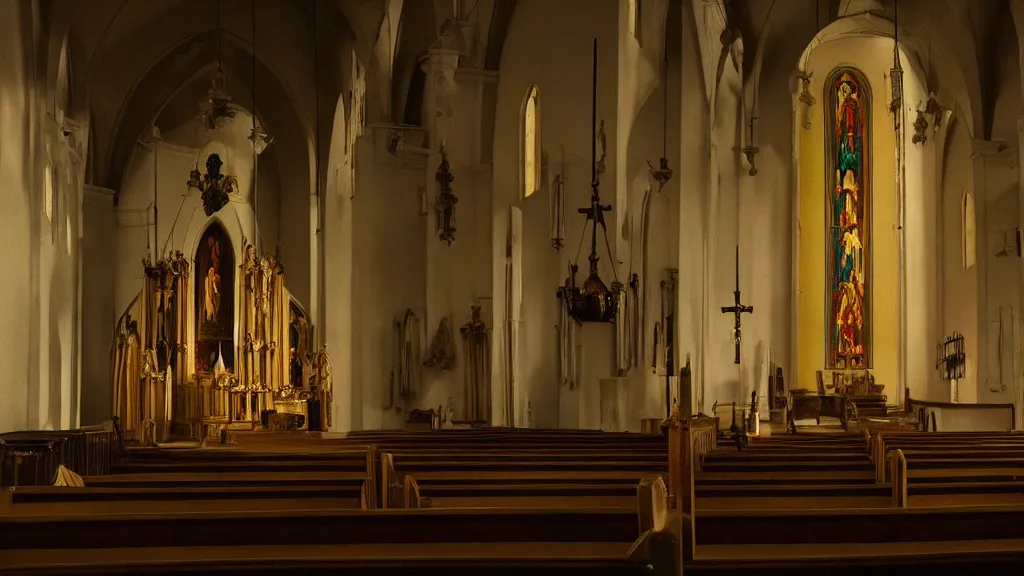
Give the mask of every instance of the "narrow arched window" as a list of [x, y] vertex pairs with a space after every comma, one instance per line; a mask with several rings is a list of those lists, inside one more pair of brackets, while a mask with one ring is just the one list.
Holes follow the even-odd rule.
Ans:
[[540, 149], [538, 88], [535, 86], [530, 88], [523, 109], [523, 137], [522, 141], [523, 151], [523, 198], [528, 197], [538, 190], [540, 181]]

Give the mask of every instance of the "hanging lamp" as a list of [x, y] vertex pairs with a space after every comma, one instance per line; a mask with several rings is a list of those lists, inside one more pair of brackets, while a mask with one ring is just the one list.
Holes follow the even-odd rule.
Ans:
[[[598, 274], [597, 233], [598, 225], [602, 228], [610, 262], [612, 259], [604, 213], [611, 211], [612, 205], [602, 205], [599, 191], [597, 145], [597, 93], [598, 45], [595, 37], [593, 45], [592, 124], [591, 128], [592, 174], [592, 193], [590, 206], [576, 210], [586, 216], [585, 232], [588, 223], [591, 227], [591, 251], [589, 257], [589, 274], [582, 286], [576, 286], [576, 275], [579, 268], [577, 262], [570, 265], [570, 274], [565, 283], [559, 290], [558, 295], [566, 300], [569, 315], [580, 323], [607, 323], [616, 322], [618, 298], [623, 286], [616, 277], [611, 289], [606, 286]], [[614, 262], [611, 268], [615, 274]]]
[[221, 2], [218, 0], [217, 5], [216, 29], [217, 37], [217, 68], [211, 79], [211, 86], [208, 92], [208, 103], [209, 107], [204, 114], [205, 125], [207, 130], [215, 130], [223, 126], [224, 119], [235, 118], [236, 111], [231, 105], [232, 98], [227, 91], [226, 76], [222, 66]]
[[659, 162], [659, 167], [655, 169], [648, 160], [648, 164], [652, 178], [659, 183], [659, 190], [663, 188], [668, 181], [672, 178], [673, 172], [669, 167], [667, 156], [668, 98], [668, 63], [667, 36], [666, 34], [662, 74], [663, 96], [663, 152]]

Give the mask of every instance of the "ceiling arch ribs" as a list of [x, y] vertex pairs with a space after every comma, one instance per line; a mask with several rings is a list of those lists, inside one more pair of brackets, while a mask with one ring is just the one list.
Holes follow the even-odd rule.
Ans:
[[[176, 70], [175, 76], [183, 82], [211, 60], [197, 57], [210, 36], [217, 37], [217, 3], [204, 0], [157, 0], [149, 2], [116, 3], [112, 0], [96, 0], [98, 12], [110, 21], [92, 15], [80, 29], [76, 19], [74, 34], [80, 49], [93, 48], [84, 87], [97, 144], [92, 183], [110, 187], [119, 177], [113, 158], [116, 138], [133, 140], [139, 133], [133, 132], [138, 122], [127, 115], [128, 109], [151, 120], [164, 102], [150, 103], [151, 109], [145, 110], [130, 102], [161, 63]], [[304, 129], [311, 134], [315, 107], [313, 66], [295, 64], [313, 62], [312, 29], [312, 3], [275, 0], [257, 5], [257, 40], [260, 75], [276, 78], [287, 94]], [[355, 35], [333, 0], [319, 0], [316, 28], [320, 37], [319, 77], [322, 103], [336, 100], [348, 80], [344, 71], [350, 64]], [[247, 68], [251, 70], [252, 3], [247, 0], [222, 0], [220, 21], [223, 44], [235, 44], [241, 53], [249, 53]], [[334, 106], [322, 106], [322, 125], [329, 125]], [[177, 66], [165, 60], [178, 58]], [[174, 93], [164, 90], [163, 94], [168, 98]], [[122, 131], [121, 124], [133, 127]]]

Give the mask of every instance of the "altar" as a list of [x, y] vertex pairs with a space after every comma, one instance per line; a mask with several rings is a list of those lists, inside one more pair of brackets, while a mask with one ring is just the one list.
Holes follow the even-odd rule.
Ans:
[[156, 262], [145, 261], [143, 290], [120, 318], [114, 353], [114, 411], [126, 442], [147, 445], [170, 441], [201, 441], [218, 436], [222, 429], [245, 430], [274, 427], [278, 429], [325, 430], [331, 425], [331, 363], [324, 349], [314, 350], [314, 328], [303, 308], [284, 289], [284, 269], [276, 255], [257, 255], [255, 247], [241, 238], [242, 262], [236, 266], [232, 238], [218, 221], [212, 219], [203, 233], [191, 262], [180, 251]]

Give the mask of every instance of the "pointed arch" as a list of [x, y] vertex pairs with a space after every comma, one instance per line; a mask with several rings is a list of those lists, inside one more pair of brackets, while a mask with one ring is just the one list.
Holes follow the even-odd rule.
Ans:
[[201, 373], [211, 373], [220, 358], [228, 371], [234, 368], [234, 347], [235, 258], [233, 246], [229, 233], [219, 220], [215, 218], [210, 221], [200, 238], [194, 253], [194, 307], [196, 343], [195, 371]]
[[871, 367], [870, 251], [871, 247], [871, 153], [872, 145], [870, 125], [872, 103], [870, 86], [862, 71], [851, 67], [838, 67], [830, 73], [824, 87], [825, 139], [826, 227], [825, 274], [828, 287], [825, 292], [827, 352], [826, 366], [831, 369], [858, 369]]
[[539, 90], [535, 84], [528, 89], [523, 105], [521, 119], [521, 151], [522, 156], [521, 187], [522, 199], [527, 198], [539, 189], [541, 181], [541, 146]]

